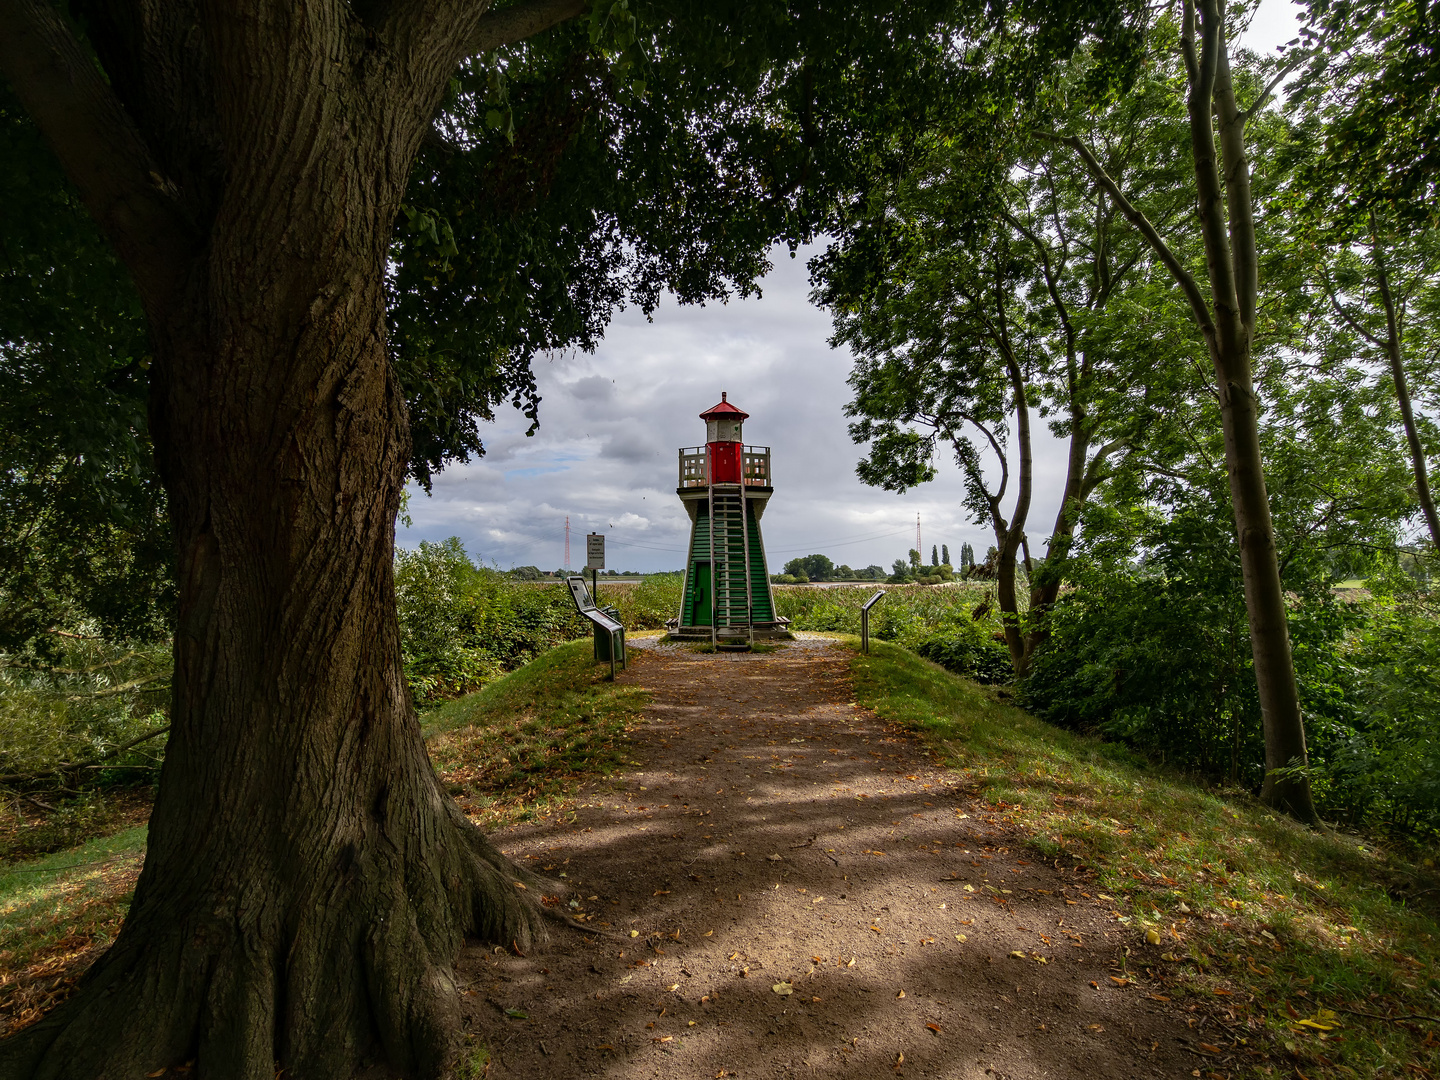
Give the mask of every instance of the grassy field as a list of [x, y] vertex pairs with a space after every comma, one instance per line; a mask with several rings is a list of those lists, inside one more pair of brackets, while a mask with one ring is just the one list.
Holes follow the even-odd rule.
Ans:
[[1205, 1044], [1216, 1048], [1216, 1076], [1427, 1077], [1440, 1073], [1440, 999], [1437, 886], [1431, 859], [1420, 866], [1357, 835], [1305, 829], [1240, 793], [1215, 792], [1152, 768], [1122, 748], [1062, 731], [1016, 709], [994, 691], [963, 681], [901, 649], [881, 644], [853, 663], [857, 701], [921, 734], [952, 766], [970, 776], [995, 818], [1024, 827], [1041, 855], [1091, 871], [1096, 892], [1114, 898], [1116, 911], [1139, 934], [1168, 947], [1160, 966], [1145, 974], [1163, 995], [1196, 1005], [1218, 1025], [1206, 1028]]

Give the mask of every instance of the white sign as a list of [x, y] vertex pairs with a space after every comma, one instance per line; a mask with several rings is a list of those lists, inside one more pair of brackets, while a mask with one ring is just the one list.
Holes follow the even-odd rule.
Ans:
[[591, 533], [586, 536], [587, 569], [605, 569], [605, 538], [604, 534]]

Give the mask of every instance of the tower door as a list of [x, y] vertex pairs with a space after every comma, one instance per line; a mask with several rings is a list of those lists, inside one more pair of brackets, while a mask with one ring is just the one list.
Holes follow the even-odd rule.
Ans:
[[713, 622], [712, 586], [711, 564], [707, 561], [697, 561], [694, 565], [694, 609], [693, 626], [710, 626]]

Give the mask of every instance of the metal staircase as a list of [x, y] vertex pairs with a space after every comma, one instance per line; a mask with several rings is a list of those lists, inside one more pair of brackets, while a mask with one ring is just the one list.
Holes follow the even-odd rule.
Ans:
[[744, 485], [712, 485], [709, 489], [709, 535], [712, 575], [712, 643], [717, 647], [749, 648], [753, 641], [751, 599], [750, 550]]

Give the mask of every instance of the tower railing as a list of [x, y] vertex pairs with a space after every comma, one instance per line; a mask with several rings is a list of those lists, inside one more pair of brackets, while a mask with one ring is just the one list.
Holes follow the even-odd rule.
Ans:
[[770, 446], [744, 446], [742, 453], [742, 477], [744, 486], [771, 487], [770, 455]]
[[[709, 456], [707, 446], [680, 448], [678, 453], [679, 461], [678, 487], [683, 488], [700, 488], [709, 485]], [[741, 458], [741, 476], [745, 487], [772, 487], [771, 464], [771, 448], [767, 446], [747, 446], [743, 446]]]
[[709, 481], [708, 462], [708, 451], [706, 447], [683, 448], [679, 449], [679, 488], [696, 488], [708, 486]]

